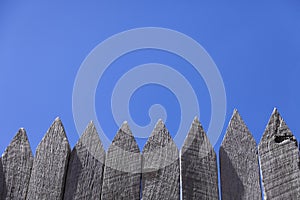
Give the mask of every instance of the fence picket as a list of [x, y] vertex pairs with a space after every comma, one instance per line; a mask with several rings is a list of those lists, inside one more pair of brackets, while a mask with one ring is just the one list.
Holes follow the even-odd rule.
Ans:
[[258, 147], [259, 151], [260, 165], [261, 170], [263, 187], [264, 191], [265, 199], [300, 199], [300, 165], [298, 143], [296, 139], [277, 110], [278, 109], [274, 109], [265, 131], [262, 137]]
[[33, 157], [28, 139], [26, 133], [24, 129], [20, 129], [6, 149], [2, 156], [2, 164], [1, 168], [3, 174], [2, 177], [3, 182], [2, 183], [2, 194], [0, 197], [0, 199], [25, 199], [28, 187], [33, 160]]
[[197, 118], [195, 118], [192, 124], [189, 132], [186, 138], [183, 146], [181, 150], [181, 170], [182, 192], [182, 199], [185, 200], [214, 199], [219, 199], [218, 188], [218, 173], [216, 155], [214, 150], [208, 139], [206, 134], [203, 128]]
[[178, 200], [180, 197], [180, 178], [179, 157], [179, 153], [177, 147], [164, 124], [161, 119], [157, 124], [145, 145], [143, 149], [142, 174], [142, 194], [143, 200], [158, 199], [167, 199]]
[[237, 199], [257, 199], [257, 200], [261, 199], [260, 179], [259, 170], [258, 159], [258, 155], [256, 143], [252, 135], [239, 114], [237, 110], [235, 110], [227, 128], [226, 134], [223, 140], [219, 151], [220, 163], [221, 185], [222, 199], [226, 200]]
[[104, 167], [105, 156], [105, 152], [101, 142], [99, 136], [93, 123], [91, 122], [88, 126], [75, 146], [72, 151], [70, 156], [70, 160], [68, 166], [68, 170], [66, 182], [64, 198], [65, 200], [88, 199], [100, 199], [101, 195], [102, 183], [102, 179]]
[[[140, 200], [163, 199], [180, 200], [180, 176], [182, 185], [182, 200], [205, 199], [218, 199], [218, 174], [215, 151], [210, 143], [206, 134], [198, 119], [194, 119], [180, 152], [163, 122], [159, 120], [145, 145], [141, 154], [135, 139], [126, 122], [121, 126], [113, 140], [106, 154], [103, 148], [94, 124], [90, 123], [81, 137], [71, 152], [62, 122], [57, 118], [50, 127], [42, 140], [37, 147], [35, 157], [33, 158], [28, 139], [24, 129], [20, 129], [0, 158], [0, 199], [25, 199], [30, 200], [49, 199], [53, 200], [86, 199], [120, 200], [125, 199]], [[264, 199], [300, 199], [300, 162], [298, 142], [276, 109], [274, 109], [258, 147], [253, 137], [236, 109], [230, 121], [219, 151], [221, 184], [221, 193], [222, 199], [261, 199], [260, 173], [264, 192]]]
[[29, 184], [28, 193], [26, 199], [29, 200], [38, 200], [42, 199], [61, 200], [63, 197], [64, 188], [66, 173], [70, 149], [69, 143], [67, 139], [63, 125], [58, 117], [51, 126], [38, 146], [36, 150], [31, 176]]
[[107, 152], [106, 157], [103, 179], [102, 194], [101, 199], [106, 200], [116, 200], [121, 199], [140, 200], [141, 162], [141, 157], [139, 148], [133, 136], [127, 123], [123, 123], [123, 124], [114, 138]]

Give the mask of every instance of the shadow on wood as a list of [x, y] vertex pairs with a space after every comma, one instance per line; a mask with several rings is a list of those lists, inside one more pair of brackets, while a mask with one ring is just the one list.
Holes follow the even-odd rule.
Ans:
[[63, 198], [64, 192], [65, 182], [70, 151], [70, 147], [65, 132], [63, 125], [59, 118], [57, 118], [50, 127], [42, 140], [39, 144], [36, 150], [36, 154], [34, 159], [32, 171], [27, 195], [26, 200], [38, 200], [43, 199], [60, 200]]
[[141, 157], [139, 148], [133, 135], [127, 123], [125, 122], [118, 131], [111, 144], [107, 152], [106, 157], [104, 173], [103, 178], [102, 195], [101, 199], [106, 200], [124, 200], [128, 199], [133, 200], [140, 200], [140, 193], [141, 171]]
[[216, 155], [214, 150], [205, 132], [198, 119], [195, 118], [181, 150], [181, 170], [182, 192], [182, 200], [192, 200], [210, 199], [219, 200], [218, 183], [218, 173]]
[[258, 146], [259, 150], [260, 164], [264, 194], [266, 199], [300, 199], [300, 173], [299, 164], [300, 160], [299, 155], [298, 143], [295, 137], [279, 113], [277, 109], [274, 109], [264, 133]]
[[219, 156], [220, 160], [221, 187], [222, 191], [222, 199], [224, 200], [239, 199], [243, 200], [250, 199], [260, 200], [261, 198], [260, 178], [259, 171], [257, 146], [255, 140], [244, 122], [239, 114], [237, 110], [235, 110], [230, 121], [225, 134], [224, 138], [220, 147], [220, 152]]
[[91, 122], [88, 126], [75, 146], [72, 151], [70, 157], [66, 182], [64, 198], [65, 200], [82, 199], [100, 199], [101, 196], [103, 172], [104, 168], [105, 152], [102, 146], [99, 136], [93, 123]]
[[7, 190], [5, 182], [5, 178], [3, 168], [2, 162], [2, 158], [0, 158], [0, 199], [4, 199], [4, 196], [5, 198], [7, 194]]
[[[220, 171], [224, 171], [221, 174], [221, 181], [225, 183], [227, 183], [222, 185], [221, 189], [222, 193], [222, 199], [226, 200], [237, 199], [244, 199], [244, 192], [245, 190], [242, 182], [231, 162], [229, 156], [228, 158], [227, 152], [222, 148], [224, 147], [220, 147], [219, 153], [220, 159]], [[222, 192], [225, 191], [227, 192]]]
[[142, 194], [143, 200], [162, 199], [166, 200], [169, 199], [175, 200], [179, 200], [180, 196], [180, 178], [179, 155], [178, 149], [167, 129], [161, 119], [156, 125], [152, 133], [148, 139], [143, 149], [142, 172]]

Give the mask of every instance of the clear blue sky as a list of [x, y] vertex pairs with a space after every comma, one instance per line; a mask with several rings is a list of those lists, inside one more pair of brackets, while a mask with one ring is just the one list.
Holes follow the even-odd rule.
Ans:
[[[59, 115], [65, 127], [70, 144], [74, 146], [79, 137], [74, 123], [72, 111], [72, 95], [75, 78], [82, 62], [95, 46], [114, 34], [134, 28], [145, 27], [162, 27], [172, 29], [186, 34], [202, 45], [211, 56], [219, 70], [224, 82], [227, 98], [227, 113], [223, 131], [215, 147], [217, 152], [233, 110], [237, 108], [257, 141], [258, 143], [273, 109], [277, 107], [292, 131], [300, 139], [299, 115], [300, 111], [300, 78], [300, 2], [295, 0], [277, 1], [253, 1], [249, 3], [234, 1], [218, 3], [214, 0], [207, 3], [196, 1], [133, 1], [127, 2], [105, 1], [70, 1], [63, 3], [59, 1], [44, 2], [38, 1], [17, 1], [1, 0], [0, 6], [0, 151], [3, 151], [20, 127], [26, 129], [33, 151], [55, 118]], [[169, 116], [167, 126], [173, 134], [176, 130], [181, 117], [177, 99], [165, 88], [153, 85], [143, 87], [144, 91], [136, 92], [130, 105], [133, 118], [141, 125], [147, 124], [147, 105], [158, 103], [164, 104]], [[118, 128], [110, 121], [111, 112], [106, 105], [112, 86], [109, 81], [122, 74], [122, 70], [108, 72], [97, 89], [95, 107], [107, 135], [112, 139]], [[129, 54], [117, 60], [111, 70], [123, 65], [128, 67], [151, 62], [163, 63], [178, 68], [184, 65], [183, 61], [172, 55], [165, 52], [146, 50]], [[200, 120], [206, 130], [210, 121], [210, 98], [206, 86], [201, 77], [197, 80], [192, 79], [198, 82], [200, 89], [196, 91], [201, 109]], [[142, 148], [144, 141], [138, 141]]]

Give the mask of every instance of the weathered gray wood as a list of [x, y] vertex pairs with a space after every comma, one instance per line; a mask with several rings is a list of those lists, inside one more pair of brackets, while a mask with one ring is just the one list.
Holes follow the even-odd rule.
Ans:
[[180, 154], [181, 154], [181, 170], [182, 192], [182, 199], [185, 200], [216, 199], [217, 200], [219, 199], [218, 186], [218, 173], [216, 155], [214, 150], [203, 128], [196, 117], [193, 122], [189, 132], [182, 147]]
[[99, 136], [93, 123], [91, 122], [88, 126], [78, 142], [73, 149], [71, 154], [69, 163], [65, 189], [64, 200], [87, 199], [100, 199], [101, 195], [102, 183], [102, 179], [104, 167], [105, 156], [105, 152], [101, 142]]
[[44, 199], [59, 200], [63, 198], [65, 180], [70, 150], [69, 142], [68, 142], [63, 125], [58, 117], [51, 126], [42, 140], [37, 147], [35, 156], [30, 180], [29, 184], [28, 193], [26, 199], [29, 200], [37, 200]]
[[2, 197], [5, 190], [6, 190], [4, 182], [4, 176], [2, 162], [2, 157], [0, 157], [0, 197]]
[[260, 166], [261, 170], [263, 187], [264, 191], [264, 199], [270, 199], [274, 200], [278, 199], [300, 199], [300, 164], [299, 156], [298, 143], [296, 139], [280, 115], [276, 108], [274, 110], [259, 144], [259, 150]]
[[33, 160], [33, 157], [29, 142], [26, 133], [24, 129], [20, 129], [9, 145], [6, 149], [2, 156], [3, 186], [2, 195], [0, 199], [8, 199], [6, 200], [15, 199], [25, 199], [28, 187]]
[[259, 170], [258, 159], [258, 155], [257, 148], [255, 140], [239, 114], [236, 109], [235, 110], [227, 128], [226, 134], [223, 140], [219, 151], [220, 161], [221, 187], [222, 195], [222, 199], [225, 200], [239, 199], [242, 200], [257, 200], [261, 199], [260, 179]]
[[166, 199], [177, 200], [180, 198], [180, 176], [179, 157], [179, 153], [176, 145], [172, 139], [167, 129], [161, 119], [156, 125], [154, 130], [148, 139], [143, 149], [142, 176], [142, 196], [143, 200], [161, 199], [168, 200]]
[[141, 162], [141, 157], [139, 148], [131, 132], [127, 123], [125, 122], [119, 130], [112, 142], [107, 152], [104, 173], [103, 178], [102, 195], [101, 199], [106, 200], [117, 200], [121, 199], [140, 200]]

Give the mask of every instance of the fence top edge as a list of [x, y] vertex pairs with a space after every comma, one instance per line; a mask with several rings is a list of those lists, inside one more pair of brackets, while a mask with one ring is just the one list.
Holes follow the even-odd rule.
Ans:
[[[234, 109], [233, 113], [227, 127], [226, 132], [223, 139], [221, 144], [220, 147], [234, 146], [239, 144], [242, 141], [237, 140], [233, 140], [234, 138], [241, 137], [242, 135], [246, 136], [246, 137], [253, 147], [257, 147], [257, 144], [251, 132], [240, 114], [237, 109]], [[232, 144], [233, 141], [236, 144]]]

